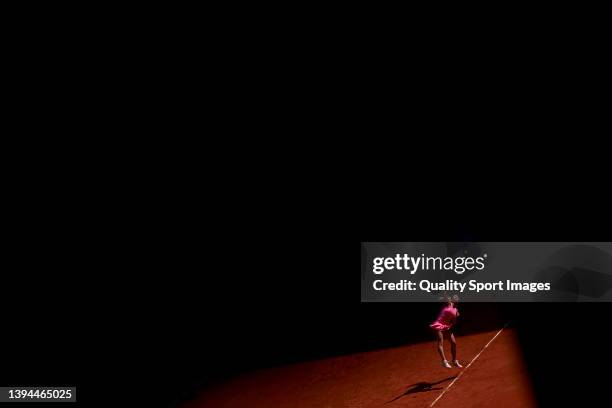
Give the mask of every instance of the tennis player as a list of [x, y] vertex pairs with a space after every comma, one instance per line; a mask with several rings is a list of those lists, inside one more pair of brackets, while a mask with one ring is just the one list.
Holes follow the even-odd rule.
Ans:
[[442, 366], [448, 368], [452, 368], [444, 353], [443, 342], [445, 336], [450, 339], [451, 347], [451, 351], [453, 363], [456, 367], [462, 368], [462, 366], [456, 358], [456, 341], [453, 330], [457, 319], [459, 316], [459, 312], [455, 305], [459, 299], [457, 295], [451, 297], [446, 295], [443, 299], [446, 304], [442, 309], [437, 320], [430, 325], [436, 334], [438, 351], [442, 360]]

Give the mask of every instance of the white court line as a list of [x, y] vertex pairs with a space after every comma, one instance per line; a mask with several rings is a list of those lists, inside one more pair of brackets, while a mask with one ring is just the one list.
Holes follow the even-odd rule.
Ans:
[[430, 406], [430, 408], [434, 406], [434, 405], [450, 388], [461, 376], [472, 364], [480, 355], [498, 336], [507, 326], [509, 323], [508, 321], [497, 333], [483, 348], [471, 361], [457, 376], [442, 392], [432, 403]]

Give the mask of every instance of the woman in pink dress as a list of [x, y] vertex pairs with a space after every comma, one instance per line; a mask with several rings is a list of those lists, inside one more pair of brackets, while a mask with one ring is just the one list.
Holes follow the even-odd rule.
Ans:
[[429, 326], [436, 332], [438, 351], [442, 360], [442, 365], [447, 368], [452, 368], [449, 362], [445, 357], [443, 347], [444, 334], [447, 333], [447, 337], [450, 339], [453, 364], [461, 369], [462, 367], [456, 357], [456, 342], [453, 330], [457, 317], [459, 317], [459, 312], [455, 305], [459, 300], [457, 294], [452, 297], [445, 297], [446, 304], [441, 311], [439, 316], [435, 322]]

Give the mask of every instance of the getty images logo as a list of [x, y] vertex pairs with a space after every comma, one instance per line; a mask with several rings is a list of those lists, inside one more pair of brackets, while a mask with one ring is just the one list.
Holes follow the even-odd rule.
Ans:
[[451, 270], [458, 274], [462, 274], [466, 271], [479, 270], [483, 270], [485, 266], [484, 262], [487, 257], [487, 253], [480, 257], [427, 257], [423, 254], [416, 257], [412, 257], [407, 254], [396, 254], [395, 257], [377, 257], [373, 259], [373, 272], [376, 274], [381, 274], [387, 270], [403, 270], [408, 271], [411, 275], [416, 273], [419, 270], [444, 270], [448, 271]]

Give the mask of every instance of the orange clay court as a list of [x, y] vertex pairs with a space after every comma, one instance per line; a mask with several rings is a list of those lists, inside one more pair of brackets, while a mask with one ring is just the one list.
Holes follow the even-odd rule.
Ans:
[[[514, 331], [511, 327], [458, 337], [458, 358], [465, 367], [448, 369], [441, 366], [434, 341], [348, 355], [255, 371], [203, 390], [196, 398], [181, 405], [182, 408], [225, 407], [279, 408], [386, 407], [434, 407], [438, 408], [459, 407], [533, 407], [537, 405]], [[445, 351], [449, 347], [445, 341]]]

